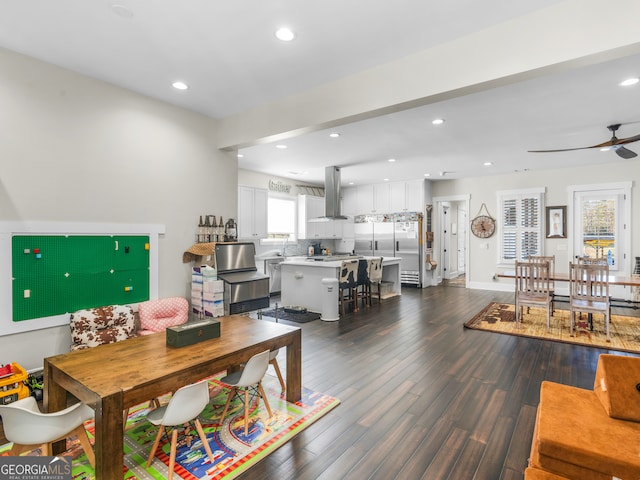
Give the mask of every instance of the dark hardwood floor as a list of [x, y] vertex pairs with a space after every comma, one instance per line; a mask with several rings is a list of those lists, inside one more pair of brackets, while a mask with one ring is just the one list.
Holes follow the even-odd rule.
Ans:
[[592, 389], [598, 355], [608, 351], [464, 329], [462, 325], [490, 301], [512, 302], [513, 294], [439, 286], [421, 290], [405, 288], [402, 295], [332, 323], [319, 321], [300, 325], [303, 330], [303, 385], [339, 398], [341, 405], [240, 477], [244, 480], [291, 479], [467, 480], [522, 479], [529, 455], [540, 384], [544, 379]]
[[[522, 480], [529, 453], [541, 380], [545, 379], [585, 388], [592, 388], [598, 356], [608, 351], [464, 329], [462, 325], [490, 301], [512, 302], [512, 294], [442, 286], [423, 289], [403, 288], [403, 295], [346, 316], [337, 322], [315, 321], [299, 325], [303, 333], [303, 385], [339, 398], [342, 404], [238, 478], [243, 480], [368, 479], [390, 480], [439, 479]], [[286, 359], [281, 351], [279, 361], [283, 367]]]

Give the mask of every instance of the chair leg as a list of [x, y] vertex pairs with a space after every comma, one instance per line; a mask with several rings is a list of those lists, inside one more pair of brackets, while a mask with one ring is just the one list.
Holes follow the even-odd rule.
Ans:
[[68, 435], [76, 435], [82, 446], [84, 450], [90, 464], [95, 470], [95, 454], [83, 424], [81, 424]]
[[199, 421], [197, 417], [194, 421], [195, 426], [199, 436], [202, 442], [206, 452], [210, 460], [212, 466], [215, 462], [215, 460], [208, 441], [204, 432], [200, 421]]
[[262, 382], [258, 382], [258, 390], [261, 396], [269, 414], [270, 419], [273, 415], [267, 397], [262, 385]]
[[158, 431], [147, 460], [146, 467], [148, 468], [151, 464], [155, 455], [157, 449], [159, 445], [162, 435], [163, 431], [163, 427], [162, 426], [158, 426]]
[[245, 388], [244, 391], [244, 418], [245, 436], [248, 436], [248, 429], [249, 407], [249, 392], [247, 388]]
[[168, 469], [168, 475], [167, 480], [171, 480], [172, 478], [175, 466], [175, 459], [176, 455], [177, 443], [178, 429], [175, 427], [172, 433], [171, 444], [170, 457]]
[[220, 424], [221, 426], [223, 422], [229, 407], [231, 401], [236, 392], [236, 387], [231, 387], [223, 412], [220, 418]]
[[276, 372], [278, 379], [279, 380], [282, 392], [285, 392], [286, 388], [284, 380], [280, 369], [276, 358], [273, 358], [269, 363], [273, 366]]

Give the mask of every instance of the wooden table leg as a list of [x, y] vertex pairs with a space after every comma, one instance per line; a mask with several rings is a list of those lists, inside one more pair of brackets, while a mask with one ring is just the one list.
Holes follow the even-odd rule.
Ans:
[[[43, 403], [45, 413], [50, 413], [62, 410], [66, 408], [66, 401], [67, 393], [65, 389], [55, 382], [54, 368], [49, 363], [46, 358], [44, 361], [44, 392]], [[62, 454], [66, 448], [66, 438], [52, 444], [52, 455]]]
[[124, 449], [123, 398], [122, 391], [102, 399], [96, 406], [95, 411], [95, 443], [94, 447], [96, 460], [96, 466], [95, 471], [97, 479], [111, 479], [122, 478], [124, 469]]
[[302, 376], [301, 339], [301, 330], [293, 331], [293, 342], [287, 346], [286, 352], [287, 356], [286, 369], [287, 373], [286, 378], [286, 400], [291, 403], [301, 400]]

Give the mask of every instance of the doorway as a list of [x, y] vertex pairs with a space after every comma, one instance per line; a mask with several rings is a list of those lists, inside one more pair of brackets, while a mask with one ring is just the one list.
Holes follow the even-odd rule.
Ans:
[[463, 285], [468, 287], [469, 283], [468, 267], [468, 225], [469, 195], [438, 197], [433, 198], [436, 213], [435, 218], [438, 224], [434, 226], [434, 230], [439, 233], [434, 240], [434, 256], [439, 260], [436, 275], [436, 283], [441, 283]]

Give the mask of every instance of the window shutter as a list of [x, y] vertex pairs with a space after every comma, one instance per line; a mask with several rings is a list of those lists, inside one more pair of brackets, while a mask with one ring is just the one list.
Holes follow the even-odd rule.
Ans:
[[502, 214], [502, 224], [500, 228], [500, 263], [513, 263], [517, 260], [525, 259], [532, 255], [540, 255], [541, 251], [542, 234], [541, 230], [542, 220], [542, 209], [541, 205], [542, 199], [542, 193], [512, 193], [499, 195], [500, 210]]

